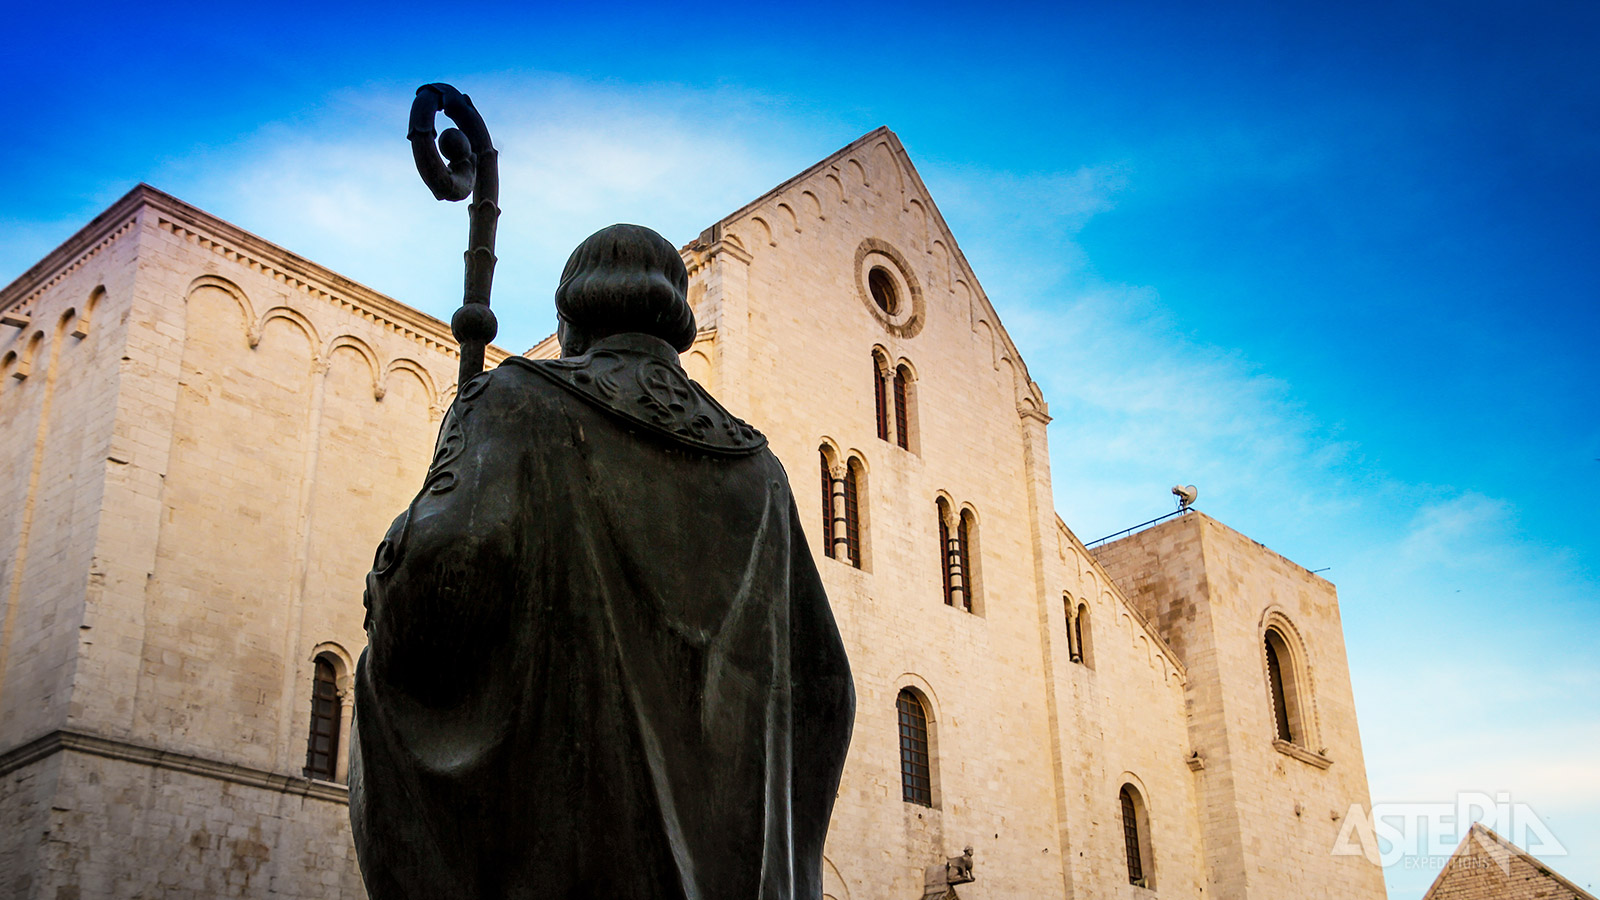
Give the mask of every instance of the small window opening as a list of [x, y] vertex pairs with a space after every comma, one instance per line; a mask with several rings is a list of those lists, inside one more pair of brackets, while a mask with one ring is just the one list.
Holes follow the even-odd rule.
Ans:
[[896, 442], [901, 449], [910, 449], [910, 431], [908, 392], [909, 373], [907, 367], [902, 365], [897, 368], [893, 377], [893, 387], [895, 420]]
[[893, 279], [882, 267], [875, 267], [868, 273], [868, 286], [874, 300], [878, 307], [885, 313], [892, 316], [897, 314], [898, 308], [898, 299]]
[[822, 512], [824, 549], [826, 555], [833, 556], [835, 536], [834, 530], [833, 481], [829, 457], [825, 447], [819, 452], [821, 473], [821, 508]]
[[1148, 836], [1144, 834], [1141, 826], [1139, 805], [1135, 798], [1133, 788], [1129, 785], [1124, 785], [1120, 792], [1121, 813], [1125, 846], [1125, 856], [1129, 883], [1141, 887], [1151, 887], [1145, 865], [1146, 843]]
[[860, 472], [861, 464], [853, 457], [847, 465], [844, 484], [845, 528], [847, 559], [856, 568], [862, 568], [861, 517], [860, 512]]
[[886, 393], [886, 380], [885, 365], [879, 356], [874, 353], [873, 362], [873, 374], [876, 416], [877, 435], [880, 440], [888, 441], [890, 437], [890, 422], [888, 404]]
[[962, 608], [968, 612], [973, 612], [976, 590], [976, 571], [972, 563], [972, 546], [976, 538], [976, 523], [970, 511], [963, 510], [960, 516], [957, 531], [957, 561], [962, 590]]

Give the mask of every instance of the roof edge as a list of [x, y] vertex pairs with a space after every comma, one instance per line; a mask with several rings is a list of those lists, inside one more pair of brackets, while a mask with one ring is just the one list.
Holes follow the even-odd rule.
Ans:
[[[440, 345], [450, 356], [458, 354], [458, 344], [446, 322], [321, 265], [152, 186], [142, 181], [0, 292], [0, 310], [29, 299], [58, 272], [142, 209], [153, 209], [180, 227], [192, 228], [270, 262], [272, 268], [306, 286], [343, 299], [357, 309], [387, 323], [409, 329]], [[486, 349], [486, 360], [497, 363], [512, 354], [491, 343]]]

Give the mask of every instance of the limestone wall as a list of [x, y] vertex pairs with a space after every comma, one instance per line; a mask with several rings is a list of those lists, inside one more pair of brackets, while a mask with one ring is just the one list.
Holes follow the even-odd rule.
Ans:
[[124, 315], [129, 305], [138, 240], [126, 209], [102, 217], [42, 263], [34, 277], [0, 291], [0, 380], [0, 546], [0, 754], [66, 723], [78, 648], [98, 638], [81, 627], [86, 593], [96, 588], [102, 571], [92, 567], [98, 510], [108, 467], [108, 445], [117, 395], [117, 369]]
[[[689, 250], [698, 319], [716, 327], [704, 350], [723, 402], [764, 428], [788, 470], [851, 656], [859, 692], [856, 732], [829, 841], [830, 874], [850, 897], [917, 896], [925, 866], [973, 845], [980, 878], [959, 890], [963, 897], [1076, 896], [1199, 896], [1195, 802], [1187, 752], [1180, 667], [1158, 646], [1073, 538], [1060, 553], [1050, 490], [1043, 401], [894, 137], [880, 130], [719, 224]], [[863, 463], [863, 566], [859, 569], [824, 554], [819, 447]], [[935, 497], [975, 513], [979, 531], [978, 599], [972, 614], [943, 603]], [[935, 808], [902, 801], [895, 698], [907, 686], [928, 700], [935, 746]], [[1130, 781], [1150, 798], [1158, 872], [1156, 892], [1128, 884], [1118, 796]], [[874, 352], [913, 373], [910, 447], [878, 437], [872, 379]], [[1098, 622], [1096, 669], [1069, 662], [1062, 599], [1066, 593], [1088, 600]], [[873, 264], [891, 269], [904, 306], [898, 315], [875, 309], [865, 278]]]
[[[1199, 774], [1201, 818], [1211, 891], [1217, 896], [1271, 898], [1294, 896], [1336, 898], [1385, 896], [1380, 869], [1360, 856], [1334, 856], [1330, 851], [1352, 803], [1365, 810], [1370, 803], [1336, 596], [1331, 584], [1203, 514], [1193, 513], [1161, 524], [1098, 549], [1097, 557], [1183, 652], [1189, 672], [1190, 739], [1206, 766]], [[1294, 671], [1283, 678], [1300, 691], [1294, 741], [1277, 741], [1264, 641], [1269, 626], [1288, 637]]]

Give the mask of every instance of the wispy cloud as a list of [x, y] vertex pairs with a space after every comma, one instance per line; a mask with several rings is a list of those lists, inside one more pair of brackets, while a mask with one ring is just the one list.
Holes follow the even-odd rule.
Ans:
[[[795, 125], [767, 115], [755, 130], [761, 99], [677, 87], [623, 88], [553, 77], [475, 79], [471, 87], [495, 104], [482, 110], [501, 151], [501, 203], [496, 290], [502, 345], [519, 352], [553, 329], [552, 292], [567, 252], [592, 231], [619, 220], [647, 224], [679, 244], [812, 160], [781, 137]], [[202, 157], [173, 160], [164, 174], [186, 198], [412, 305], [447, 319], [460, 299], [460, 255], [466, 240], [466, 204], [436, 203], [419, 181], [404, 136], [411, 90], [397, 86], [375, 86], [333, 97], [309, 119], [271, 125], [235, 144]]]

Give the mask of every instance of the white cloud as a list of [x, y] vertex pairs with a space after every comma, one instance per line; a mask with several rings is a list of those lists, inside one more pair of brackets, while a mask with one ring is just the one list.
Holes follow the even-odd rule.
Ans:
[[[555, 324], [551, 298], [565, 256], [584, 236], [618, 220], [650, 225], [676, 243], [685, 243], [709, 225], [812, 161], [781, 138], [794, 125], [766, 119], [761, 129], [749, 127], [761, 100], [678, 88], [636, 90], [593, 85], [552, 77], [472, 80], [479, 97], [495, 97], [493, 107], [481, 109], [500, 151], [502, 215], [498, 232], [495, 307], [501, 321], [500, 345], [519, 352], [549, 332]], [[333, 97], [307, 121], [274, 124], [230, 147], [172, 162], [163, 177], [177, 183], [166, 189], [355, 279], [446, 319], [460, 303], [461, 260], [466, 241], [466, 205], [435, 202], [416, 174], [404, 136], [411, 90], [395, 86], [375, 86]]]

